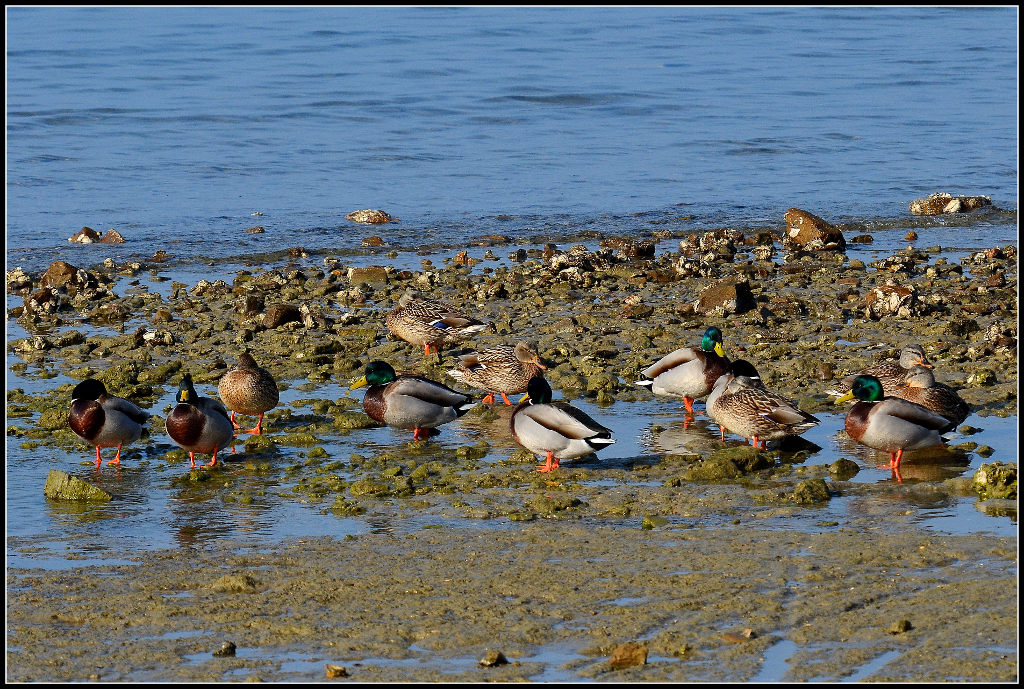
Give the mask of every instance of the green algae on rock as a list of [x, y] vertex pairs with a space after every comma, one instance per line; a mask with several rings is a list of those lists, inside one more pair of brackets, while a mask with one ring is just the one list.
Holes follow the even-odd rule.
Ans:
[[981, 465], [974, 475], [973, 482], [975, 489], [983, 499], [1006, 499], [1015, 500], [1017, 496], [1017, 465], [1012, 463], [994, 462]]
[[51, 500], [98, 502], [106, 502], [112, 500], [112, 495], [98, 487], [62, 471], [51, 469], [44, 486], [44, 495]]

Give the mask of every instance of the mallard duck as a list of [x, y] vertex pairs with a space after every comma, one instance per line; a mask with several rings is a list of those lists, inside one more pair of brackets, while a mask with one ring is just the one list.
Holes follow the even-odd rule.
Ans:
[[843, 379], [838, 390], [828, 391], [840, 397], [851, 390], [854, 380], [860, 375], [867, 375], [877, 378], [882, 384], [884, 393], [891, 395], [894, 390], [904, 383], [908, 370], [918, 365], [933, 369], [932, 364], [928, 361], [923, 348], [918, 344], [903, 346], [898, 360], [890, 359], [869, 367], [857, 373], [849, 375]]
[[720, 427], [752, 440], [754, 447], [758, 447], [759, 443], [782, 438], [791, 435], [799, 435], [820, 423], [819, 419], [801, 410], [792, 402], [760, 385], [760, 380], [737, 374], [728, 382], [709, 408], [709, 413]]
[[266, 369], [259, 367], [256, 361], [246, 350], [238, 356], [238, 364], [222, 377], [218, 385], [218, 393], [225, 406], [231, 410], [230, 419], [234, 428], [241, 430], [235, 422], [235, 412], [250, 416], [259, 416], [257, 423], [253, 428], [240, 432], [259, 435], [262, 431], [262, 423], [265, 412], [274, 408], [279, 403], [279, 393], [277, 385], [273, 377]]
[[395, 428], [413, 429], [415, 441], [429, 438], [430, 429], [449, 422], [463, 415], [474, 406], [470, 396], [456, 391], [438, 382], [416, 375], [409, 374], [397, 375], [391, 364], [381, 361], [373, 361], [367, 367], [364, 376], [351, 385], [350, 390], [369, 385], [363, 400], [363, 408], [370, 418]]
[[855, 378], [851, 391], [837, 400], [837, 405], [856, 397], [859, 401], [848, 412], [845, 421], [846, 431], [854, 440], [869, 447], [890, 453], [890, 468], [897, 472], [904, 450], [920, 449], [944, 444], [939, 432], [949, 424], [949, 419], [918, 404], [898, 398], [885, 396], [882, 383], [876, 377], [863, 374]]
[[515, 345], [500, 345], [477, 352], [466, 354], [460, 356], [459, 368], [446, 371], [451, 377], [471, 387], [487, 391], [488, 395], [482, 400], [485, 404], [493, 404], [495, 392], [501, 395], [506, 405], [511, 405], [507, 395], [526, 392], [530, 380], [546, 367], [541, 361], [539, 355], [526, 342], [519, 342]]
[[198, 395], [194, 387], [191, 374], [185, 374], [181, 380], [176, 398], [177, 403], [166, 419], [166, 429], [168, 434], [175, 443], [189, 452], [191, 468], [195, 468], [194, 454], [198, 452], [213, 454], [211, 460], [205, 467], [212, 467], [216, 465], [217, 452], [229, 445], [234, 436], [234, 428], [226, 409], [219, 401]]
[[399, 306], [386, 315], [386, 324], [390, 331], [402, 339], [412, 344], [424, 347], [425, 357], [442, 347], [448, 346], [484, 329], [487, 324], [477, 319], [464, 314], [456, 307], [448, 303], [434, 300], [418, 298], [410, 290], [405, 293], [399, 301]]
[[645, 387], [649, 387], [654, 394], [682, 398], [688, 413], [693, 414], [693, 400], [705, 396], [711, 392], [716, 381], [726, 372], [729, 362], [724, 353], [720, 328], [711, 325], [705, 332], [699, 349], [685, 347], [675, 350], [641, 372], [644, 377], [635, 383]]
[[721, 440], [725, 439], [725, 427], [715, 416], [715, 403], [725, 390], [729, 383], [734, 379], [741, 376], [745, 377], [753, 387], [765, 388], [756, 369], [750, 362], [740, 359], [731, 362], [724, 373], [717, 380], [707, 398], [705, 404], [706, 411], [709, 417], [718, 424], [721, 434]]
[[100, 448], [105, 447], [117, 447], [117, 453], [113, 459], [108, 460], [108, 464], [119, 465], [122, 445], [137, 441], [141, 436], [143, 425], [150, 415], [128, 400], [109, 394], [101, 381], [90, 378], [80, 383], [74, 388], [68, 418], [69, 427], [81, 438], [96, 448], [95, 466], [99, 468], [101, 464]]
[[914, 366], [907, 373], [903, 383], [892, 390], [891, 395], [920, 405], [947, 418], [950, 424], [939, 432], [945, 433], [953, 429], [964, 421], [970, 413], [970, 407], [958, 394], [954, 389], [935, 380], [933, 372], [924, 366]]
[[545, 378], [539, 376], [529, 379], [527, 395], [515, 408], [510, 420], [512, 435], [518, 443], [535, 454], [546, 454], [546, 463], [537, 467], [538, 471], [546, 473], [559, 467], [560, 460], [574, 459], [594, 452], [604, 446], [615, 442], [611, 437], [611, 430], [601, 425], [582, 411], [563, 401], [552, 401], [552, 391]]

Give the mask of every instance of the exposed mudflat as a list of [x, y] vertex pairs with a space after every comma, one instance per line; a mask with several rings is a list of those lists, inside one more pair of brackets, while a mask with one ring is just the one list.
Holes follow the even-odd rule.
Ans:
[[[825, 252], [773, 262], [743, 252], [772, 244], [754, 236], [727, 251], [722, 245], [648, 253], [630, 240], [557, 252], [532, 246], [525, 257], [499, 237], [461, 259], [415, 270], [373, 255], [351, 270], [336, 259], [295, 255], [272, 269], [211, 267], [207, 279], [186, 285], [159, 261], [95, 266], [45, 290], [40, 275], [8, 277], [11, 325], [22, 331], [9, 343], [8, 456], [16, 455], [19, 490], [40, 493], [49, 467], [70, 471], [115, 495], [105, 507], [48, 508], [67, 533], [8, 535], [7, 548], [20, 558], [7, 572], [8, 680], [196, 681], [324, 679], [324, 664], [343, 665], [352, 681], [576, 680], [769, 681], [1014, 681], [1017, 677], [1017, 540], [1007, 535], [942, 533], [916, 519], [925, 507], [976, 500], [970, 476], [981, 460], [1017, 462], [1016, 439], [992, 424], [1017, 415], [1016, 248], [964, 252], [957, 262], [939, 248], [902, 250], [873, 262]], [[467, 307], [495, 325], [465, 346], [535, 340], [554, 390], [612, 425], [619, 441], [595, 459], [580, 460], [544, 476], [508, 436], [509, 408], [480, 406], [425, 443], [373, 425], [345, 389], [371, 358], [444, 380], [451, 359], [424, 361], [422, 351], [387, 336], [383, 318], [408, 286]], [[974, 411], [944, 452], [905, 458], [902, 477], [853, 478], [885, 459], [849, 441], [828, 391], [847, 373], [896, 354], [908, 342], [922, 343], [941, 381], [956, 387]], [[815, 439], [756, 452], [732, 436], [725, 443], [702, 415], [683, 429], [681, 408], [632, 385], [640, 370], [673, 348], [695, 343], [710, 323], [723, 328], [727, 353], [753, 361], [766, 383], [824, 420]], [[220, 467], [188, 473], [187, 457], [164, 433], [162, 417], [184, 372], [208, 395], [244, 345], [280, 382], [283, 403], [265, 419], [266, 435], [240, 437]], [[122, 470], [93, 470], [86, 447], [64, 426], [65, 406], [75, 381], [92, 375], [155, 414], [146, 437], [125, 451]], [[242, 526], [289, 504], [302, 514], [288, 539], [237, 538]], [[739, 313], [699, 303], [705, 288], [745, 276], [755, 303]], [[174, 547], [139, 547], [140, 534], [127, 531], [119, 549], [118, 523], [161, 531], [167, 517], [145, 501], [158, 493], [174, 513]], [[647, 664], [612, 671], [607, 658], [625, 640], [648, 647]], [[303, 520], [315, 535], [348, 518], [376, 525], [353, 536], [301, 538]], [[34, 568], [33, 553], [61, 551], [69, 562], [89, 557], [82, 567]], [[989, 501], [990, 520], [1016, 519], [1016, 501]], [[910, 287], [882, 314], [872, 289]], [[294, 307], [295, 320], [268, 321], [279, 305]], [[482, 668], [477, 662], [494, 650], [510, 663]], [[234, 657], [212, 656], [226, 640], [238, 645]], [[861, 509], [829, 510], [844, 501]]]

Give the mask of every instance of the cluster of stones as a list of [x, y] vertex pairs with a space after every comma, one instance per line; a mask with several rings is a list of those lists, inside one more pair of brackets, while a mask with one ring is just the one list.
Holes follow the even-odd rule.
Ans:
[[916, 199], [909, 204], [910, 212], [915, 215], [932, 215], [961, 213], [973, 211], [983, 207], [992, 205], [991, 198], [987, 196], [959, 196], [955, 197], [948, 193], [939, 192], [920, 199]]

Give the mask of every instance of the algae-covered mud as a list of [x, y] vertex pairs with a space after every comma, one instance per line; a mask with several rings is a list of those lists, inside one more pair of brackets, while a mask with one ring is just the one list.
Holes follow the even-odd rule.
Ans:
[[[763, 525], [628, 530], [586, 521], [555, 521], [492, 529], [423, 529], [406, 534], [371, 534], [348, 540], [315, 539], [264, 547], [220, 545], [154, 553], [127, 565], [91, 567], [73, 574], [18, 570], [8, 581], [8, 679], [216, 681], [324, 679], [326, 665], [341, 665], [353, 681], [661, 680], [666, 681], [832, 680], [913, 681], [1012, 681], [1016, 676], [1016, 545], [1012, 538], [940, 537], [902, 529], [854, 526], [807, 533], [767, 528]], [[634, 639], [647, 648], [647, 664], [613, 671], [607, 660], [619, 643]], [[490, 652], [501, 652], [509, 664], [484, 668], [478, 663]], [[237, 646], [233, 657], [216, 657], [226, 641]]]
[[[844, 252], [794, 247], [777, 226], [689, 232], [683, 217], [627, 238], [592, 232], [518, 240], [492, 234], [469, 246], [420, 252], [393, 247], [369, 248], [361, 255], [292, 250], [196, 265], [162, 254], [136, 260], [54, 264], [44, 273], [8, 272], [7, 510], [8, 680], [323, 680], [328, 664], [341, 681], [576, 680], [776, 680], [1012, 681], [1017, 677], [1016, 498], [973, 483], [983, 462], [1017, 465], [1017, 246], [963, 242], [972, 222], [961, 217], [842, 225]], [[613, 430], [616, 444], [545, 475], [509, 435], [510, 407], [480, 405], [427, 441], [371, 422], [348, 387], [372, 358], [457, 386], [445, 373], [458, 351], [520, 340], [535, 342], [553, 390]], [[767, 384], [822, 420], [797, 440], [755, 451], [699, 414], [687, 423], [681, 402], [654, 397], [633, 383], [648, 364], [683, 344], [695, 345], [708, 324], [722, 328], [728, 355], [752, 361]], [[939, 451], [906, 454], [898, 477], [878, 466], [888, 458], [849, 440], [831, 394], [845, 374], [897, 354], [909, 342], [923, 345], [939, 380], [956, 388], [973, 410]], [[245, 347], [279, 382], [282, 403], [264, 419], [264, 436], [239, 436], [214, 469], [188, 471], [188, 456], [166, 436], [163, 424], [182, 374], [191, 373], [201, 394], [216, 396], [216, 383]], [[122, 466], [93, 468], [94, 452], [65, 427], [66, 410], [74, 383], [91, 376], [154, 414], [142, 439], [122, 451]], [[491, 328], [436, 358], [387, 334], [383, 318], [408, 288], [467, 307]], [[89, 481], [113, 496], [108, 502], [43, 501], [42, 492], [50, 468]], [[614, 670], [609, 659], [625, 641], [644, 647], [647, 661]]]

